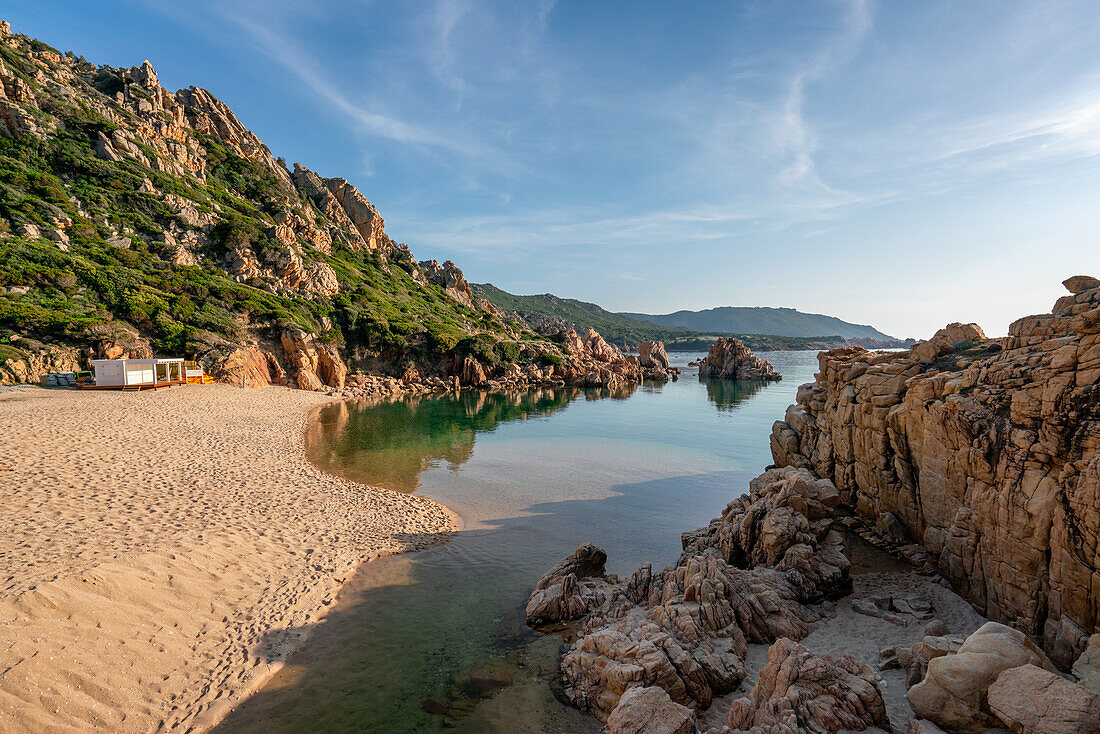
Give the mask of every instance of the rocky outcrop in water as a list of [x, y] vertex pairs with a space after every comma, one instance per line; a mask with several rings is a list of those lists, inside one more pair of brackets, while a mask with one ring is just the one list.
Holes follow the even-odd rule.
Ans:
[[604, 575], [605, 553], [589, 543], [553, 568], [536, 586], [526, 609], [529, 624], [544, 625], [583, 619], [583, 633], [564, 656], [561, 665], [565, 696], [576, 706], [604, 720], [622, 704], [623, 694], [634, 688], [655, 686], [664, 690], [675, 703], [695, 709], [707, 708], [714, 698], [734, 690], [744, 676], [747, 643], [769, 643], [780, 638], [802, 639], [821, 615], [820, 603], [850, 591], [849, 566], [830, 520], [839, 496], [830, 481], [815, 479], [807, 470], [786, 468], [767, 471], [750, 483], [750, 494], [731, 503], [709, 526], [683, 535], [684, 551], [677, 563], [656, 573], [647, 563], [625, 579]]
[[699, 379], [716, 378], [743, 381], [779, 381], [781, 377], [767, 360], [762, 360], [754, 354], [739, 339], [723, 337], [718, 339], [710, 348], [707, 355], [699, 365]]
[[985, 616], [1011, 625], [1040, 640], [1057, 664], [1066, 668], [1082, 650], [1089, 634], [1100, 626], [1100, 597], [1094, 591], [1100, 581], [1100, 453], [1100, 280], [1079, 275], [1065, 282], [1070, 294], [1058, 300], [1051, 313], [1016, 320], [1004, 339], [987, 339], [975, 324], [952, 324], [908, 351], [888, 354], [848, 348], [821, 354], [817, 381], [799, 388], [797, 399], [771, 433], [772, 452], [777, 465], [803, 467], [833, 481], [847, 504], [872, 521], [890, 512], [913, 540], [925, 546], [936, 569]]
[[656, 368], [668, 370], [670, 366], [669, 360], [664, 345], [661, 341], [645, 341], [638, 345], [638, 353], [640, 364], [646, 368]]

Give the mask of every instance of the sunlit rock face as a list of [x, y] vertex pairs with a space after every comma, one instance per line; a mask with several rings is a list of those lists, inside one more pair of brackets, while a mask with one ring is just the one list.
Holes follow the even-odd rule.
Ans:
[[776, 465], [806, 467], [834, 482], [844, 500], [870, 519], [891, 512], [915, 541], [928, 547], [940, 572], [984, 615], [1040, 638], [1057, 665], [1069, 666], [1100, 621], [1098, 545], [1100, 532], [1100, 280], [1077, 275], [1065, 282], [1070, 294], [1059, 299], [1050, 314], [1024, 317], [1011, 324], [1007, 338], [989, 339], [974, 324], [952, 324], [908, 351], [889, 353], [850, 348], [821, 353], [817, 380], [798, 389], [797, 401], [772, 429], [772, 452]]

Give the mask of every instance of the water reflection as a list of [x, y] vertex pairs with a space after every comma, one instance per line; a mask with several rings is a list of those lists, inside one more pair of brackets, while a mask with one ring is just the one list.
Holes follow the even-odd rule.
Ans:
[[371, 484], [424, 493], [459, 511], [467, 525], [451, 542], [414, 554], [383, 558], [366, 565], [355, 575], [307, 645], [277, 675], [215, 730], [219, 734], [350, 731], [414, 734], [449, 731], [502, 734], [596, 734], [600, 724], [554, 698], [562, 641], [527, 629], [522, 609], [532, 585], [548, 567], [587, 540], [598, 541], [609, 553], [608, 571], [625, 575], [647, 560], [659, 567], [674, 561], [680, 551], [680, 532], [707, 524], [770, 461], [769, 432], [817, 363], [811, 353], [770, 357], [786, 379], [769, 387], [703, 384], [692, 379], [620, 392], [570, 389], [497, 394], [471, 393], [379, 403], [336, 404], [327, 409], [310, 432], [308, 443], [315, 462], [327, 471]]
[[700, 381], [705, 384], [709, 401], [720, 411], [732, 411], [769, 384], [763, 381], [740, 381], [700, 377]]
[[324, 407], [306, 432], [306, 450], [310, 460], [325, 470], [360, 482], [411, 493], [420, 487], [420, 478], [425, 470], [445, 465], [455, 470], [471, 457], [477, 433], [490, 433], [503, 423], [550, 415], [564, 408], [570, 401], [582, 397], [589, 401], [610, 399], [625, 400], [634, 393], [636, 385], [612, 390], [604, 388], [583, 389], [579, 388], [541, 389], [495, 393], [468, 391], [437, 396], [420, 396], [382, 401], [370, 399], [337, 403]]

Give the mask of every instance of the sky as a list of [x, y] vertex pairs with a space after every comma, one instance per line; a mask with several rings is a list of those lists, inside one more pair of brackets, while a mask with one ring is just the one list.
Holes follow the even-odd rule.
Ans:
[[618, 310], [656, 313], [721, 306], [787, 306], [872, 325], [895, 336], [926, 337], [950, 321], [978, 322], [990, 336], [1004, 334], [1015, 317], [1049, 311], [1068, 275], [1100, 273], [1100, 4], [1093, 0], [876, 2], [872, 0], [633, 2], [444, 0], [290, 2], [275, 0], [145, 0], [86, 2], [0, 1], [0, 15], [19, 31], [98, 63], [128, 67], [149, 59], [168, 89], [201, 85], [226, 102], [278, 157], [351, 181], [380, 209], [391, 237], [409, 244], [418, 259], [454, 259], [471, 282], [491, 282], [515, 294], [552, 292]]

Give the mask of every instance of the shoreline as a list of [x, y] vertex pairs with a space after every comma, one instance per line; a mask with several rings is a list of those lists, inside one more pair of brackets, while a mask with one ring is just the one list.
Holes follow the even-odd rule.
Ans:
[[303, 437], [316, 412], [339, 397], [275, 387], [251, 390], [209, 384], [193, 389], [133, 393], [20, 390], [0, 393], [0, 463], [13, 466], [2, 491], [12, 517], [0, 531], [0, 607], [0, 671], [0, 731], [163, 731], [179, 727], [206, 732], [265, 684], [310, 637], [349, 579], [368, 561], [445, 542], [461, 527], [461, 519], [448, 507], [430, 498], [362, 485], [324, 472], [309, 461]]

